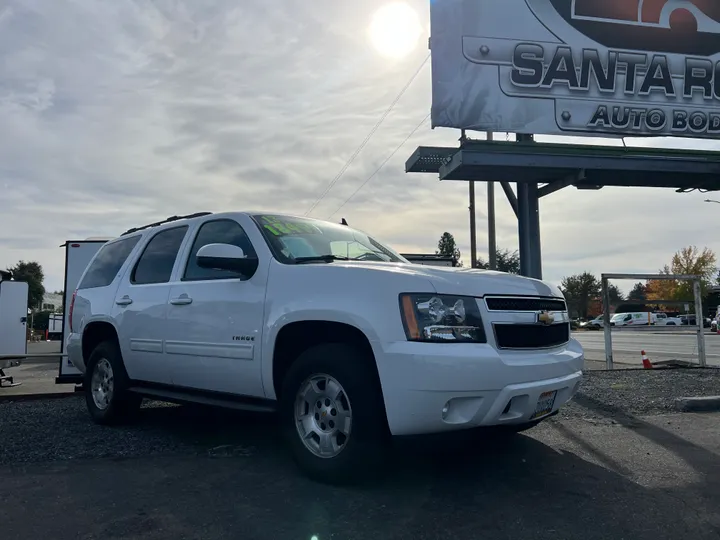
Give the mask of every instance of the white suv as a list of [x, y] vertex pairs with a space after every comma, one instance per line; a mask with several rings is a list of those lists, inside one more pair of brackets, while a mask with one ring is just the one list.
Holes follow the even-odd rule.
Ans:
[[168, 401], [187, 401], [261, 411], [278, 411], [297, 463], [316, 479], [339, 482], [362, 477], [379, 464], [390, 435], [422, 434], [487, 426], [505, 426], [502, 431], [519, 432], [552, 415], [578, 391], [585, 359], [580, 344], [571, 338], [566, 304], [559, 288], [537, 280], [492, 271], [413, 265], [382, 243], [351, 227], [307, 218], [256, 213], [200, 213], [134, 229], [107, 243], [91, 261], [73, 295], [66, 348], [70, 361], [85, 374], [86, 402], [92, 418], [98, 423], [117, 423], [133, 416], [145, 396]]

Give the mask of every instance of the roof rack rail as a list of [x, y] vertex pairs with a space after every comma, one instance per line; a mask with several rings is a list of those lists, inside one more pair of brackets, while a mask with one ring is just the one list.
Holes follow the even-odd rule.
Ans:
[[181, 216], [171, 216], [164, 220], [148, 224], [143, 226], [132, 228], [124, 232], [121, 236], [123, 236], [143, 230], [149, 228], [158, 226], [163, 224], [172, 222], [184, 219], [190, 219], [204, 216], [213, 214], [211, 212], [199, 212], [195, 213]]

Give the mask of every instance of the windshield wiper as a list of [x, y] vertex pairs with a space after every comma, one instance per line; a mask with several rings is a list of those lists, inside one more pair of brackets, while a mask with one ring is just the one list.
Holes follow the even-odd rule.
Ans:
[[325, 262], [329, 263], [335, 261], [344, 261], [351, 260], [347, 257], [338, 256], [327, 254], [329, 255], [324, 255], [304, 257], [298, 257], [294, 259], [295, 264], [300, 264], [310, 262]]

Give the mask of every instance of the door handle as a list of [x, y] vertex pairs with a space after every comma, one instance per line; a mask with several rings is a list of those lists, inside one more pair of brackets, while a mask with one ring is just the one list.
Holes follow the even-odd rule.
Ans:
[[125, 295], [119, 299], [117, 299], [115, 303], [120, 306], [125, 306], [129, 305], [134, 301], [127, 295]]
[[170, 304], [175, 305], [187, 305], [192, 303], [192, 298], [190, 298], [187, 294], [183, 294], [178, 297], [170, 299]]

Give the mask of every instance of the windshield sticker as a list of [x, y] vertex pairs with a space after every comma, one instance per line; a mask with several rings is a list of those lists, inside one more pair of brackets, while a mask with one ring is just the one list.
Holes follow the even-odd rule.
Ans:
[[312, 234], [322, 234], [322, 232], [315, 226], [309, 223], [298, 221], [293, 221], [273, 216], [262, 216], [261, 219], [264, 229], [276, 236], [286, 236]]

